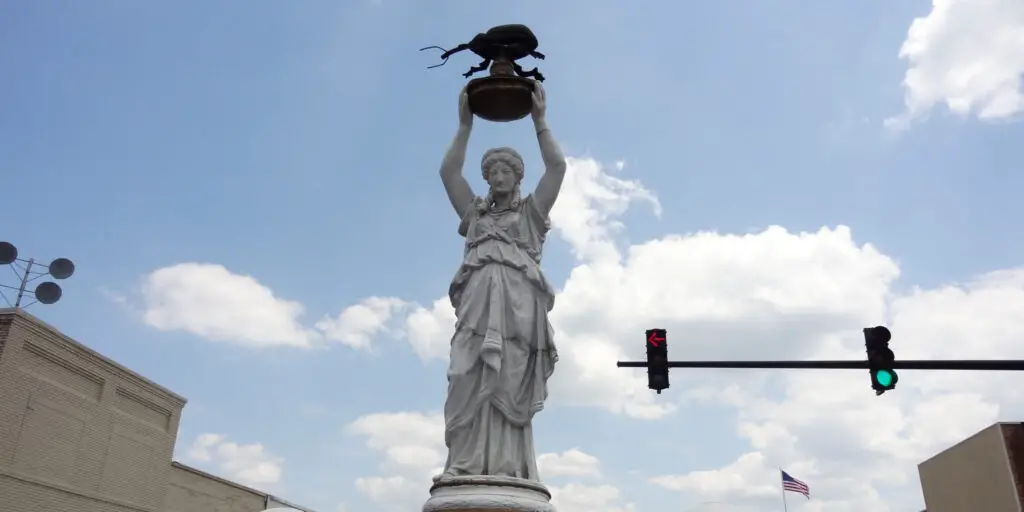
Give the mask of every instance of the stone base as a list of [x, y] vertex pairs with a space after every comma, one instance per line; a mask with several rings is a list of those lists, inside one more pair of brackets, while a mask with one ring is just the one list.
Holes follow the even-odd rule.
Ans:
[[431, 496], [422, 508], [422, 512], [444, 512], [448, 511], [471, 512], [555, 512], [555, 508], [550, 503], [551, 495], [545, 486], [539, 482], [515, 478], [492, 476], [463, 476], [445, 478], [434, 483], [430, 490]]

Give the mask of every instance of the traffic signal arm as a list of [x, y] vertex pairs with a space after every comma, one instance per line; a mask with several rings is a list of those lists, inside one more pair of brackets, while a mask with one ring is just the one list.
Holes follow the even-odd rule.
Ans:
[[[668, 361], [666, 365], [670, 368], [769, 369], [869, 369], [869, 363], [864, 361], [819, 360], [821, 361]], [[921, 370], [954, 370], [977, 371], [1024, 371], [1024, 360], [899, 360], [892, 363], [892, 369]], [[646, 361], [618, 361], [617, 368], [645, 368], [649, 366]]]

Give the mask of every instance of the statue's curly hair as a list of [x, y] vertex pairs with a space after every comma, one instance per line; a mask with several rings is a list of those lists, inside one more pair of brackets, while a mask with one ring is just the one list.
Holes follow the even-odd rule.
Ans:
[[[512, 168], [516, 178], [512, 200], [510, 205], [512, 209], [518, 208], [522, 201], [520, 189], [520, 185], [525, 173], [525, 166], [521, 156], [515, 149], [508, 147], [500, 147], [487, 150], [482, 157], [481, 164], [482, 175], [485, 181], [488, 181], [490, 169], [495, 163], [500, 162], [508, 165]], [[491, 209], [494, 204], [493, 193], [489, 190], [487, 196], [476, 205], [480, 213], [485, 213]]]

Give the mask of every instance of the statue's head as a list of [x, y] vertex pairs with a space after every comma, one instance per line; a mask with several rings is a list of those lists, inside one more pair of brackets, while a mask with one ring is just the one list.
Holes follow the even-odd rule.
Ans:
[[485, 200], [484, 209], [490, 208], [496, 197], [512, 195], [511, 207], [518, 207], [520, 200], [520, 184], [523, 178], [525, 169], [522, 157], [514, 149], [507, 147], [500, 147], [487, 150], [483, 155], [481, 163], [482, 174], [489, 187], [488, 195]]
[[488, 149], [482, 157], [481, 166], [483, 176], [492, 191], [498, 194], [509, 194], [519, 185], [524, 175], [524, 164], [521, 156], [514, 149], [507, 147]]

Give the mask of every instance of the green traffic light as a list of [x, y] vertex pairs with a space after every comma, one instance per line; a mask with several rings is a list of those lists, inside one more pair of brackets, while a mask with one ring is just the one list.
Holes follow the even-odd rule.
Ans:
[[876, 379], [877, 383], [883, 387], [888, 388], [893, 384], [894, 377], [892, 373], [886, 370], [879, 370], [876, 374]]

